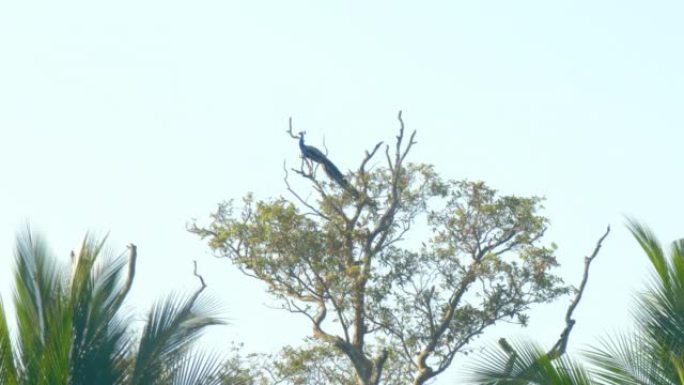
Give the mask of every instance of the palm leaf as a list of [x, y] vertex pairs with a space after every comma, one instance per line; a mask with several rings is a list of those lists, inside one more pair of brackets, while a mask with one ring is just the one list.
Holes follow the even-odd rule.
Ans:
[[663, 385], [670, 384], [679, 384], [682, 372], [680, 362], [672, 357], [681, 357], [684, 350], [684, 257], [684, 241], [675, 242], [670, 249], [670, 255], [666, 256], [659, 242], [651, 230], [633, 220], [629, 220], [628, 227], [631, 232], [648, 257], [653, 268], [653, 273], [648, 283], [647, 290], [637, 296], [637, 305], [634, 311], [637, 329], [632, 335], [622, 335], [615, 338], [602, 340], [600, 346], [590, 349], [586, 355], [595, 367], [592, 371], [603, 383]]
[[510, 345], [506, 344], [497, 349], [487, 349], [484, 353], [468, 371], [470, 375], [469, 382], [478, 384], [517, 385], [535, 384], [542, 385], [582, 385], [591, 383], [586, 370], [578, 364], [564, 357], [560, 357], [553, 359], [536, 344], [528, 342], [517, 342]]
[[206, 353], [201, 351], [195, 351], [185, 356], [185, 357], [174, 371], [173, 379], [170, 385], [222, 385], [221, 375], [223, 368], [222, 361], [219, 355]]
[[663, 366], [664, 361], [659, 358], [663, 352], [653, 348], [648, 340], [644, 339], [643, 335], [637, 333], [633, 335], [621, 335], [616, 337], [602, 339], [599, 346], [591, 348], [585, 351], [585, 355], [593, 366], [591, 371], [600, 383], [611, 384], [638, 385], [644, 384], [659, 385], [674, 384], [672, 376], [667, 374], [669, 370]]
[[125, 375], [123, 362], [128, 351], [129, 338], [122, 317], [118, 314], [121, 303], [118, 298], [122, 291], [122, 274], [127, 261], [122, 257], [106, 259], [98, 264], [98, 258], [103, 249], [104, 240], [97, 242], [86, 237], [78, 257], [72, 278], [71, 291], [71, 308], [73, 312], [73, 340], [71, 344], [71, 385], [106, 384], [114, 384], [122, 382]]
[[147, 385], [160, 384], [170, 378], [173, 371], [180, 363], [191, 344], [198, 338], [207, 326], [223, 324], [221, 320], [209, 314], [209, 307], [205, 305], [196, 303], [198, 291], [195, 295], [188, 297], [176, 295], [172, 295], [155, 305], [148, 317], [148, 321], [143, 331], [138, 349], [132, 377], [131, 385]]
[[48, 384], [47, 380], [55, 380], [59, 372], [64, 373], [64, 362], [60, 362], [59, 355], [56, 351], [48, 352], [48, 347], [62, 346], [57, 343], [50, 345], [48, 338], [64, 338], [61, 332], [66, 329], [63, 307], [65, 302], [64, 293], [65, 276], [60, 268], [48, 254], [46, 244], [29, 230], [18, 237], [15, 255], [15, 287], [14, 304], [18, 324], [19, 376], [22, 382], [38, 385]]
[[18, 381], [11, 337], [9, 331], [4, 304], [0, 300], [0, 379], [4, 385], [17, 385]]
[[651, 262], [656, 272], [665, 286], [669, 286], [669, 280], [670, 280], [667, 261], [664, 255], [662, 247], [655, 236], [650, 229], [632, 219], [628, 219], [627, 227], [644, 251]]

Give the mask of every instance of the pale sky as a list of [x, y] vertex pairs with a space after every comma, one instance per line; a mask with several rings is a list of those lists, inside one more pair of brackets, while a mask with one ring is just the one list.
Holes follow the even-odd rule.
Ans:
[[[665, 244], [681, 236], [681, 152], [684, 102], [683, 3], [676, 1], [444, 1], [440, 2], [188, 1], [64, 1], [7, 1], [0, 3], [0, 173], [4, 181], [0, 196], [0, 289], [8, 300], [14, 236], [28, 222], [47, 237], [54, 250], [66, 259], [86, 231], [110, 234], [110, 247], [119, 254], [130, 241], [139, 246], [139, 269], [131, 306], [145, 310], [153, 300], [172, 290], [190, 290], [198, 284], [192, 275], [192, 259], [197, 259], [213, 295], [221, 301], [233, 325], [212, 332], [206, 344], [217, 348], [232, 340], [243, 341], [248, 351], [271, 351], [285, 344], [298, 344], [311, 330], [306, 320], [267, 308], [273, 304], [261, 284], [239, 275], [228, 261], [212, 259], [207, 247], [184, 228], [193, 217], [204, 221], [217, 203], [253, 191], [260, 198], [285, 194], [282, 164], [298, 164], [298, 147], [284, 132], [291, 115], [297, 130], [307, 130], [310, 144], [326, 146], [340, 169], [355, 169], [365, 150], [380, 140], [392, 141], [397, 129], [396, 112], [402, 109], [408, 129], [418, 129], [417, 144], [409, 160], [434, 164], [443, 177], [481, 179], [504, 194], [546, 196], [545, 214], [553, 222], [545, 240], [557, 242], [562, 275], [571, 283], [579, 283], [584, 258], [609, 223], [614, 228], [595, 264], [586, 294], [577, 311], [570, 349], [576, 351], [603, 333], [627, 326], [632, 295], [645, 281], [647, 261], [623, 226], [627, 214], [647, 223]], [[512, 333], [531, 336], [549, 347], [561, 332], [567, 299], [533, 312], [530, 327]], [[482, 341], [510, 335], [510, 328], [493, 329]], [[436, 384], [457, 383], [456, 370], [441, 378]]]

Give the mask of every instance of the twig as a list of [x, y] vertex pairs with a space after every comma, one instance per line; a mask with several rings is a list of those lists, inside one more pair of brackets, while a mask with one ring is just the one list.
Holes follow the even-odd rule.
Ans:
[[377, 152], [383, 143], [382, 141], [376, 144], [372, 151], [366, 151], [365, 156], [358, 170], [357, 179], [360, 180], [362, 186], [363, 200], [362, 198], [357, 206], [357, 212], [351, 222], [355, 224], [361, 213], [361, 211], [366, 204], [370, 203], [369, 190], [368, 192], [369, 185], [369, 181], [366, 175], [366, 165]]
[[362, 174], [365, 172], [365, 167], [368, 162], [375, 155], [377, 151], [383, 143], [382, 141], [377, 143], [372, 151], [366, 151], [366, 154], [359, 168], [359, 173]]
[[[310, 210], [316, 215], [324, 219], [329, 221], [330, 218], [310, 204], [298, 194], [293, 190], [289, 183], [288, 178], [288, 172], [284, 161], [283, 168], [285, 175], [283, 179], [286, 185], [287, 190], [302, 204]], [[309, 176], [302, 171], [294, 169], [291, 170], [299, 174], [307, 178]]]
[[201, 284], [201, 288], [200, 291], [204, 290], [207, 286], [203, 278], [197, 271], [197, 261], [195, 260], [193, 260], [194, 267], [193, 271], [193, 275], [195, 275], [199, 279]]
[[[299, 136], [294, 134], [293, 131], [292, 121], [292, 117], [290, 117], [289, 120], [289, 129], [285, 131], [294, 139], [299, 139]], [[299, 132], [304, 134], [306, 133], [305, 131], [301, 131]]]
[[572, 317], [572, 315], [582, 297], [584, 291], [588, 280], [590, 264], [598, 254], [603, 242], [610, 232], [610, 226], [608, 226], [604, 234], [597, 242], [592, 254], [588, 257], [585, 257], [585, 263], [583, 277], [575, 297], [568, 308], [565, 318], [566, 326], [560, 335], [559, 339], [553, 347], [547, 354], [552, 359], [560, 356], [565, 353], [569, 339], [570, 333], [576, 322]]

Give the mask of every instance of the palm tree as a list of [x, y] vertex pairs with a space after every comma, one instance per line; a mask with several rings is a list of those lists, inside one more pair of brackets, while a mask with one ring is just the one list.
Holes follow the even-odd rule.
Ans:
[[0, 383], [10, 385], [205, 385], [219, 384], [220, 364], [217, 357], [193, 348], [193, 344], [208, 326], [222, 324], [221, 320], [211, 314], [209, 306], [201, 301], [200, 295], [205, 285], [189, 296], [172, 295], [157, 303], [149, 312], [140, 337], [136, 338], [130, 327], [129, 316], [122, 311], [122, 305], [129, 292], [135, 274], [136, 250], [134, 245], [130, 246], [129, 258], [103, 256], [104, 241], [98, 241], [86, 236], [78, 255], [72, 254], [72, 270], [60, 264], [48, 253], [45, 241], [28, 231], [18, 237], [15, 254], [14, 297], [15, 333], [11, 333], [8, 321], [11, 315], [0, 301]]
[[564, 356], [558, 357], [544, 351], [531, 342], [519, 342], [511, 346], [503, 343], [499, 350], [487, 352], [470, 370], [471, 382], [482, 384], [554, 384], [582, 385], [590, 383], [632, 385], [684, 385], [684, 240], [675, 241], [667, 254], [653, 233], [646, 227], [630, 219], [628, 228], [651, 262], [653, 272], [646, 290], [637, 296], [637, 305], [634, 312], [636, 327], [633, 333], [603, 339], [599, 346], [590, 348], [584, 353], [590, 365], [588, 369]]
[[684, 240], [673, 242], [667, 254], [653, 233], [646, 227], [630, 219], [627, 226], [651, 262], [653, 271], [646, 290], [637, 297], [637, 305], [634, 311], [636, 326], [636, 332], [630, 335], [625, 335], [603, 340], [601, 346], [589, 350], [586, 355], [596, 367], [595, 373], [597, 378], [603, 382], [626, 384], [644, 384], [649, 385], [684, 384]]

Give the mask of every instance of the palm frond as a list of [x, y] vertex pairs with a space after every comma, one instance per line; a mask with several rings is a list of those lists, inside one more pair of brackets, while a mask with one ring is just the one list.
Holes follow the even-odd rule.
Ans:
[[655, 235], [653, 233], [649, 228], [632, 219], [628, 219], [627, 227], [644, 251], [651, 262], [658, 275], [665, 286], [669, 286], [670, 277], [669, 274], [668, 264], [661, 246]]
[[217, 354], [212, 354], [201, 351], [193, 351], [184, 358], [175, 369], [171, 385], [222, 385], [222, 380], [221, 375], [223, 368], [221, 356]]
[[654, 269], [646, 290], [637, 296], [637, 305], [633, 312], [636, 322], [636, 331], [632, 334], [603, 339], [600, 345], [587, 351], [586, 355], [595, 368], [591, 370], [601, 382], [608, 383], [658, 385], [678, 384], [681, 371], [673, 357], [680, 357], [684, 351], [684, 251], [684, 241], [675, 242], [670, 249], [670, 255], [666, 255], [660, 243], [650, 229], [630, 219], [627, 226], [648, 257]]
[[684, 350], [684, 280], [677, 282], [673, 281], [669, 288], [661, 286], [652, 285], [647, 292], [640, 295], [637, 300], [638, 305], [634, 312], [638, 327], [648, 338], [651, 344], [660, 346], [668, 350], [681, 354]]
[[652, 245], [660, 245], [653, 234], [645, 227], [632, 222], [629, 226], [639, 229], [635, 235], [640, 244], [650, 244], [647, 253], [653, 264], [655, 273], [645, 292], [640, 294], [637, 299], [637, 306], [634, 312], [640, 336], [640, 346], [634, 347], [641, 351], [648, 350], [652, 356], [650, 360], [659, 360], [656, 364], [661, 369], [661, 376], [670, 381], [677, 382], [677, 369], [670, 356], [680, 357], [684, 351], [684, 260], [683, 256], [684, 244], [681, 240], [673, 243], [671, 247], [669, 256], [664, 256], [661, 248]]
[[132, 378], [132, 385], [148, 385], [159, 384], [166, 378], [170, 376], [170, 372], [180, 361], [191, 345], [208, 326], [223, 324], [224, 322], [209, 313], [209, 308], [197, 303], [197, 295], [189, 296], [171, 295], [164, 300], [156, 304], [148, 316], [148, 321], [143, 331], [137, 351], [137, 355]]
[[495, 349], [488, 349], [468, 371], [470, 375], [469, 382], [478, 384], [499, 385], [524, 385], [528, 384], [549, 385], [582, 385], [589, 384], [590, 380], [587, 372], [582, 366], [564, 357], [552, 358], [537, 345], [530, 342], [516, 342], [509, 345]]
[[672, 374], [676, 374], [664, 367], [662, 357], [663, 352], [653, 348], [649, 341], [637, 333], [633, 335], [620, 335], [616, 337], [601, 339], [598, 347], [592, 347], [585, 351], [585, 355], [593, 366], [591, 371], [600, 383], [609, 384], [640, 385], [663, 385], [674, 384]]
[[0, 299], [0, 379], [4, 385], [17, 385], [18, 381], [12, 342], [7, 322], [5, 307]]
[[122, 381], [125, 375], [123, 362], [128, 351], [129, 338], [123, 318], [119, 313], [121, 302], [118, 298], [122, 291], [122, 274], [127, 261], [122, 257], [97, 260], [103, 250], [104, 240], [94, 241], [86, 237], [78, 257], [72, 278], [71, 291], [71, 308], [73, 312], [73, 340], [71, 344], [71, 385], [106, 384], [115, 384]]
[[47, 247], [41, 238], [28, 231], [18, 237], [15, 255], [15, 288], [14, 303], [18, 326], [18, 354], [21, 381], [37, 385], [46, 383], [45, 381], [60, 371], [56, 352], [48, 352], [48, 339], [60, 335], [60, 331], [65, 329], [63, 322], [65, 300], [64, 296], [65, 276], [63, 271], [48, 253]]
[[671, 358], [672, 363], [676, 370], [679, 382], [679, 384], [684, 384], [684, 361], [680, 358], [673, 354], [672, 353]]

